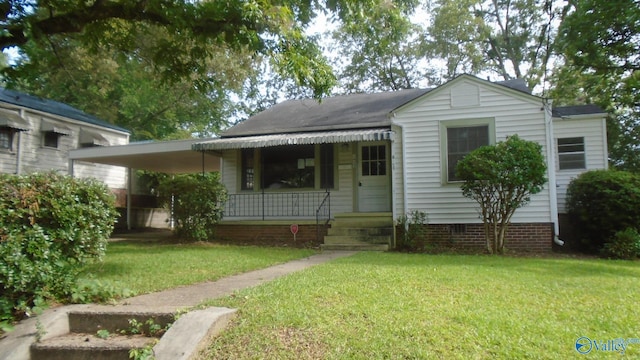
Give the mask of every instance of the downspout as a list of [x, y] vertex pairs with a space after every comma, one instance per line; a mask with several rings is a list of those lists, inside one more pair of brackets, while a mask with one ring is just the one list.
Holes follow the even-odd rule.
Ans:
[[132, 169], [129, 167], [127, 167], [127, 178], [126, 201], [126, 212], [127, 230], [131, 230], [132, 228], [132, 196], [131, 194], [133, 186], [132, 185]]
[[[402, 158], [401, 164], [402, 168], [402, 187], [403, 209], [404, 214], [408, 214], [408, 207], [407, 203], [408, 199], [407, 194], [407, 178], [405, 162], [406, 148], [406, 143], [404, 140], [404, 130], [403, 126], [399, 124], [394, 121], [396, 114], [392, 112], [391, 118], [391, 122], [392, 126], [395, 126], [400, 129], [401, 152]], [[395, 228], [395, 222], [397, 218], [397, 213], [395, 203], [395, 189], [392, 189], [392, 207], [392, 214], [394, 222], [394, 240], [394, 248], [397, 243], [396, 233]], [[393, 163], [395, 168], [395, 164], [396, 162], [394, 154], [392, 154]], [[392, 181], [392, 187], [395, 187], [395, 182]], [[395, 135], [392, 144], [392, 146], [395, 141]], [[396, 173], [394, 171], [395, 169], [392, 169], [392, 173]]]
[[549, 199], [551, 214], [551, 219], [554, 225], [554, 235], [553, 242], [560, 246], [564, 246], [564, 241], [559, 238], [559, 220], [558, 215], [557, 192], [556, 167], [555, 158], [555, 146], [553, 130], [553, 121], [551, 113], [552, 105], [552, 100], [548, 99], [543, 99], [543, 108], [545, 120], [545, 127], [547, 138], [547, 158], [548, 170], [547, 168], [549, 187]]
[[[16, 175], [20, 175], [22, 172], [22, 154], [21, 143], [22, 131], [17, 131], [16, 148]], [[20, 117], [25, 118], [25, 110], [21, 108], [20, 113]]]
[[22, 153], [21, 148], [21, 131], [17, 131], [16, 142], [16, 169], [15, 171], [17, 175], [20, 175], [22, 171], [22, 167], [21, 156]]

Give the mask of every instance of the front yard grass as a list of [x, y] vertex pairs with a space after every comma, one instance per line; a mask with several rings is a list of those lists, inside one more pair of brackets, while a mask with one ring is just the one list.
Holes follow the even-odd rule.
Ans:
[[[640, 262], [561, 258], [526, 258], [449, 255], [419, 255], [392, 253], [361, 253], [299, 272], [258, 287], [245, 290], [228, 297], [211, 301], [207, 305], [238, 308], [239, 312], [229, 327], [213, 340], [201, 357], [208, 359], [498, 359], [621, 358], [621, 353], [594, 349], [586, 356], [576, 352], [576, 340], [583, 336], [604, 343], [616, 339], [640, 338]], [[640, 358], [640, 343], [627, 345], [624, 358]]]
[[104, 261], [86, 267], [85, 273], [101, 281], [109, 281], [139, 294], [163, 290], [183, 285], [188, 285], [208, 281], [214, 281], [223, 277], [263, 268], [308, 256], [318, 252], [308, 249], [274, 248], [265, 248], [246, 246], [219, 245], [206, 243], [188, 244], [171, 244], [146, 241], [122, 241], [109, 243]]

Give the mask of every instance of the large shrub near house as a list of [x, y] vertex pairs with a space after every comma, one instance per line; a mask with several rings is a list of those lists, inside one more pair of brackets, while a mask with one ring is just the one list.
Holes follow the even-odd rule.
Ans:
[[214, 235], [214, 227], [223, 216], [224, 204], [227, 198], [226, 188], [220, 183], [218, 173], [207, 173], [205, 174], [192, 174], [178, 175], [161, 180], [158, 188], [161, 203], [170, 211], [175, 222], [174, 232], [180, 238], [187, 241], [206, 241], [212, 239]]
[[637, 230], [640, 226], [640, 175], [628, 172], [612, 170], [594, 170], [582, 174], [568, 185], [566, 205], [569, 217], [575, 230], [575, 234], [583, 250], [593, 252], [602, 251], [606, 243], [611, 242], [616, 233], [629, 228]]
[[0, 285], [3, 291], [0, 301], [0, 323], [28, 311], [40, 301], [54, 298], [62, 301], [69, 297], [75, 285], [79, 271], [83, 265], [101, 257], [105, 253], [107, 241], [113, 229], [116, 215], [113, 196], [105, 185], [93, 180], [72, 178], [52, 172], [21, 176], [0, 174]]

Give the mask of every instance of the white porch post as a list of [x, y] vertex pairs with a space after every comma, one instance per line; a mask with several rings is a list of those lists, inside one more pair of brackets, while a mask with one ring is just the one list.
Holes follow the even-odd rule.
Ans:
[[126, 212], [127, 230], [131, 230], [132, 228], [132, 223], [131, 225], [132, 219], [131, 208], [132, 206], [131, 201], [132, 195], [131, 197], [132, 185], [132, 168], [128, 167], [127, 168], [127, 177], [126, 200]]

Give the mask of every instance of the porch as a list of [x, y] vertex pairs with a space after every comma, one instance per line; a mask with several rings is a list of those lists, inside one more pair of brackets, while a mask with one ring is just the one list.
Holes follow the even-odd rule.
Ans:
[[[385, 251], [392, 247], [394, 235], [392, 214], [390, 212], [360, 213], [341, 213], [333, 214], [331, 210], [331, 191], [322, 192], [269, 192], [230, 194], [225, 205], [223, 220], [217, 227], [218, 236], [233, 241], [233, 237], [244, 243], [262, 244], [271, 241], [293, 246], [318, 246], [327, 250], [368, 250]], [[298, 233], [294, 235], [291, 230], [291, 225], [295, 225]]]

